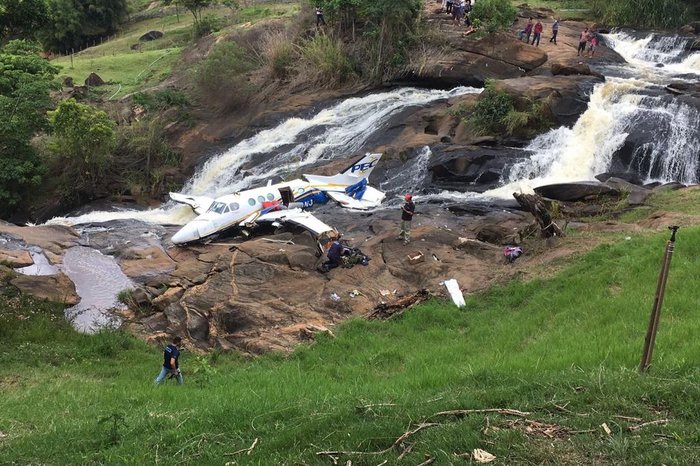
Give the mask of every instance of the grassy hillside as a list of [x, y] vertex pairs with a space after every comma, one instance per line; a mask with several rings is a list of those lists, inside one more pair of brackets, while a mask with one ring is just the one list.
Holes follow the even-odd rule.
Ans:
[[[114, 100], [139, 90], [154, 86], [166, 78], [171, 74], [173, 65], [177, 63], [183, 49], [194, 42], [192, 25], [193, 19], [192, 15], [182, 8], [178, 15], [173, 7], [157, 7], [147, 13], [142, 12], [123, 28], [119, 33], [109, 40], [74, 54], [71, 61], [70, 55], [55, 58], [52, 62], [61, 67], [60, 80], [67, 76], [73, 77], [76, 84], [82, 84], [86, 77], [94, 71], [109, 85], [95, 89], [101, 97]], [[299, 3], [267, 3], [248, 6], [234, 12], [223, 6], [211, 7], [205, 11], [205, 16], [212, 19], [221, 30], [217, 34], [222, 34], [240, 28], [249, 27], [251, 23], [267, 18], [291, 17], [299, 11]], [[148, 42], [139, 42], [139, 37], [153, 29], [165, 33], [162, 38]], [[136, 44], [140, 45], [136, 51], [130, 48]]]
[[[336, 339], [326, 336], [288, 356], [272, 355], [249, 361], [232, 355], [182, 356], [186, 385], [152, 386], [160, 361], [160, 352], [118, 331], [93, 336], [77, 335], [62, 321], [59, 310], [6, 295], [0, 300], [0, 388], [0, 464], [226, 464], [332, 464], [320, 451], [385, 452], [374, 454], [339, 454], [339, 465], [351, 459], [353, 464], [397, 464], [404, 447], [414, 444], [399, 464], [418, 464], [432, 457], [437, 465], [469, 461], [459, 455], [479, 447], [497, 456], [496, 464], [688, 464], [700, 462], [700, 417], [696, 408], [700, 398], [699, 352], [693, 338], [700, 332], [696, 281], [700, 254], [700, 227], [686, 227], [679, 232], [651, 373], [642, 376], [636, 373], [667, 233], [619, 236], [573, 263], [554, 278], [525, 283], [517, 281], [469, 298], [464, 311], [438, 300], [426, 303], [390, 322], [369, 322], [357, 318], [336, 330]], [[475, 413], [462, 417], [434, 414], [448, 409], [508, 408], [528, 412], [526, 418], [500, 413]], [[670, 193], [654, 202], [666, 209], [686, 209]], [[396, 438], [427, 420], [436, 425], [425, 426], [394, 449]], [[697, 201], [699, 189], [681, 192], [680, 202]], [[630, 431], [630, 427], [654, 420], [665, 421]], [[250, 456], [242, 451], [258, 441]]]

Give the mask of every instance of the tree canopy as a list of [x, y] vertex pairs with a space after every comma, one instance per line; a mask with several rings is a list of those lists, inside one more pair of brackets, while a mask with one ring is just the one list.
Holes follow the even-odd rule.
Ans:
[[48, 13], [50, 20], [39, 32], [39, 37], [47, 50], [54, 51], [67, 51], [73, 48], [79, 48], [93, 40], [115, 33], [128, 12], [127, 0], [46, 0]]
[[53, 79], [58, 72], [57, 68], [38, 56], [38, 47], [26, 41], [11, 41], [0, 49], [0, 216], [9, 215], [21, 199], [26, 190], [40, 182], [43, 169], [35, 151], [30, 142], [34, 135], [48, 126], [46, 112], [51, 106], [50, 91], [53, 86]]

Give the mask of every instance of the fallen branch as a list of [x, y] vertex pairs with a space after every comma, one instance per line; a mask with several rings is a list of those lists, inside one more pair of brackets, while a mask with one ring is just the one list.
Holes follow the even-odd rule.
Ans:
[[667, 419], [659, 419], [661, 420], [656, 420], [647, 422], [637, 425], [633, 426], [629, 426], [628, 429], [630, 431], [636, 431], [646, 427], [657, 425], [664, 425], [668, 423], [670, 421]]
[[322, 451], [315, 453], [318, 455], [332, 456], [347, 455], [381, 455], [386, 453], [399, 446], [404, 441], [422, 430], [440, 425], [439, 423], [419, 423], [415, 429], [404, 432], [401, 436], [396, 439], [392, 445], [383, 450], [370, 452], [354, 451]]
[[642, 418], [625, 416], [621, 415], [615, 415], [612, 417], [619, 419], [631, 422], [640, 423], [644, 420]]
[[490, 413], [496, 413], [504, 415], [508, 415], [522, 417], [524, 418], [531, 414], [531, 413], [508, 408], [490, 408], [486, 409], [480, 409], [458, 410], [445, 411], [436, 413], [426, 419], [426, 421], [437, 417], [446, 416], [463, 417], [469, 414]]
[[514, 198], [523, 209], [529, 212], [534, 216], [538, 223], [543, 237], [547, 238], [555, 235], [561, 237], [565, 236], [563, 232], [556, 223], [554, 223], [548, 210], [545, 205], [543, 200], [540, 196], [520, 193], [513, 193]]
[[435, 460], [434, 458], [430, 457], [425, 461], [419, 464], [418, 466], [426, 466], [432, 464]]
[[241, 453], [246, 452], [246, 455], [250, 455], [257, 444], [259, 440], [258, 438], [255, 438], [251, 446], [250, 447], [239, 450], [232, 453], [227, 453], [223, 455], [226, 456], [233, 456]]

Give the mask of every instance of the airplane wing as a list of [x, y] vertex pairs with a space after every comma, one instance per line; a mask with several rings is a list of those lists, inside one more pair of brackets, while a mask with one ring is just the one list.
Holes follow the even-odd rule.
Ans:
[[266, 213], [257, 218], [256, 222], [287, 222], [301, 227], [309, 231], [318, 236], [324, 233], [333, 232], [334, 228], [317, 219], [316, 217], [311, 214], [300, 209], [291, 209], [287, 210], [279, 210]]
[[214, 199], [209, 197], [201, 196], [192, 196], [179, 193], [170, 192], [169, 197], [174, 201], [183, 204], [189, 205], [193, 210], [196, 214], [200, 215], [206, 212], [211, 205], [214, 201]]
[[386, 194], [370, 186], [366, 186], [363, 196], [359, 199], [352, 197], [344, 192], [330, 191], [326, 191], [326, 194], [332, 199], [337, 202], [343, 207], [352, 209], [363, 210], [379, 206]]

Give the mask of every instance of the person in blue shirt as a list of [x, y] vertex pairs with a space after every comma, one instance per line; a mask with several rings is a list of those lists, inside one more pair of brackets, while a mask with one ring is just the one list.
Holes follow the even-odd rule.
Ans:
[[182, 385], [184, 381], [182, 374], [179, 368], [179, 361], [181, 338], [177, 336], [173, 338], [171, 345], [169, 343], [164, 350], [163, 357], [163, 363], [160, 374], [157, 377], [155, 381], [156, 385], [161, 384], [168, 374], [177, 379], [178, 384]]
[[326, 245], [327, 249], [326, 253], [328, 260], [322, 264], [322, 270], [326, 271], [326, 272], [334, 268], [336, 268], [342, 265], [342, 256], [346, 254], [347, 249], [337, 240], [329, 241]]

